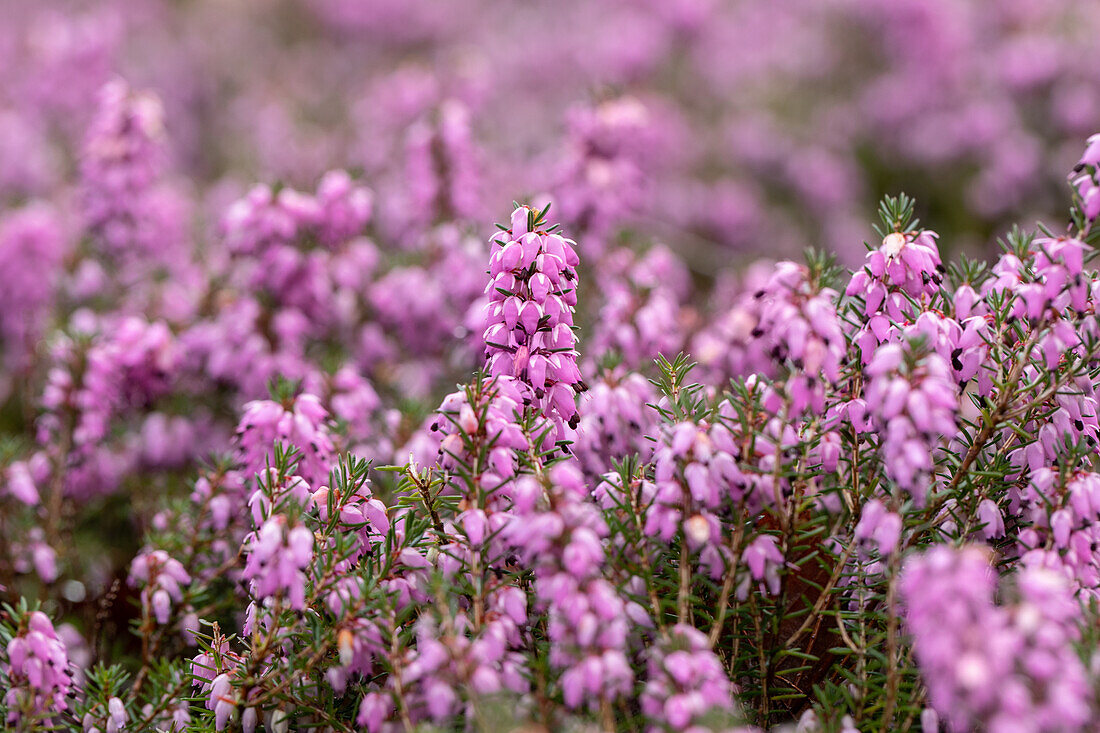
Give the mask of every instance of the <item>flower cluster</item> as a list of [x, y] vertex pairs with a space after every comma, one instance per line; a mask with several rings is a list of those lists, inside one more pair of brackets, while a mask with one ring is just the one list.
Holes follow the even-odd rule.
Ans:
[[637, 455], [647, 462], [653, 451], [653, 444], [647, 437], [657, 434], [658, 413], [650, 407], [657, 399], [653, 386], [640, 374], [617, 368], [600, 375], [579, 401], [578, 409], [580, 416], [576, 438], [571, 449], [589, 476], [596, 477], [605, 472], [614, 461]]
[[656, 724], [652, 730], [677, 730], [714, 729], [723, 712], [728, 713], [732, 703], [731, 684], [720, 661], [713, 652], [706, 636], [693, 627], [679, 625], [670, 629], [668, 640], [654, 650], [647, 664], [648, 678], [641, 699], [642, 710]]
[[604, 576], [605, 553], [601, 540], [608, 532], [594, 503], [587, 499], [583, 477], [574, 465], [562, 462], [552, 469], [545, 489], [533, 480], [526, 480], [516, 497], [515, 519], [504, 531], [509, 542], [515, 547], [523, 562], [534, 570], [538, 605], [549, 610], [547, 631], [550, 643], [550, 664], [563, 671], [560, 681], [564, 703], [571, 708], [613, 701], [629, 693], [633, 677], [626, 654], [627, 638], [632, 624], [650, 625], [642, 607], [625, 601]]
[[892, 458], [887, 463], [887, 474], [920, 503], [925, 501], [934, 461], [933, 454], [945, 438], [954, 436], [958, 398], [947, 362], [936, 352], [922, 357], [910, 341], [908, 349], [899, 344], [885, 344], [876, 350], [872, 359], [864, 370], [868, 378], [864, 394], [865, 423], [859, 424], [853, 405], [847, 407], [853, 423], [863, 430], [872, 429], [880, 436], [881, 449]]
[[131, 566], [130, 575], [131, 584], [144, 584], [141, 596], [143, 607], [147, 613], [151, 610], [159, 624], [164, 625], [168, 623], [172, 603], [181, 601], [184, 589], [191, 581], [190, 576], [179, 561], [171, 557], [163, 550], [156, 550], [136, 556]]
[[33, 730], [37, 724], [50, 726], [68, 707], [68, 698], [73, 685], [73, 675], [65, 644], [59, 637], [49, 618], [39, 610], [26, 615], [18, 633], [6, 644], [4, 672], [7, 689], [3, 701], [7, 708], [7, 725], [14, 725], [19, 730]]
[[335, 447], [330, 432], [327, 412], [315, 395], [303, 393], [288, 400], [288, 405], [266, 399], [245, 404], [237, 435], [239, 458], [243, 471], [249, 476], [265, 471], [272, 463], [273, 451], [277, 442], [286, 447], [296, 446], [301, 452], [299, 470], [303, 478], [312, 483], [322, 482], [326, 479], [335, 459]]
[[73, 338], [62, 336], [53, 346], [53, 362], [42, 396], [43, 414], [38, 421], [37, 437], [47, 454], [61, 445], [67, 446], [67, 454], [51, 456], [62, 468], [55, 468], [55, 477], [63, 482], [66, 493], [77, 499], [112, 493], [136, 458], [132, 452], [110, 440], [113, 426], [136, 411], [144, 411], [166, 392], [179, 364], [180, 355], [173, 335], [164, 322], [149, 322], [137, 316], [99, 321], [86, 312]]
[[306, 577], [304, 570], [312, 561], [314, 540], [313, 533], [303, 525], [288, 527], [287, 519], [281, 515], [275, 515], [263, 523], [249, 540], [246, 549], [247, 558], [242, 577], [250, 582], [250, 593], [257, 599], [272, 599], [285, 596], [290, 607], [299, 610], [304, 608]]
[[1071, 179], [1076, 193], [1081, 200], [1082, 227], [1091, 229], [1091, 225], [1100, 214], [1100, 181], [1098, 177], [1100, 173], [1100, 135], [1094, 135], [1089, 138], [1087, 147], [1074, 169], [1074, 173]]
[[420, 119], [409, 128], [405, 143], [407, 175], [411, 200], [407, 203], [408, 211], [419, 215], [418, 219], [407, 223], [411, 230], [421, 229], [431, 223], [432, 218], [444, 221], [457, 217], [463, 219], [476, 216], [480, 204], [477, 150], [471, 131], [470, 110], [461, 100], [449, 99], [440, 104], [434, 121], [427, 119]]
[[746, 287], [722, 318], [700, 333], [694, 345], [699, 351], [705, 367], [716, 375], [745, 377], [754, 373], [770, 377], [786, 376], [785, 391], [790, 402], [789, 410], [795, 413], [810, 409], [817, 413], [823, 412], [825, 387], [838, 381], [846, 345], [836, 307], [837, 292], [816, 282], [808, 266], [784, 260], [767, 272], [753, 273]]
[[1085, 669], [1072, 647], [1077, 632], [1073, 622], [1079, 611], [1070, 586], [1060, 574], [1035, 563], [1025, 563], [1016, 582], [1020, 601], [1012, 606], [995, 606], [996, 576], [983, 549], [968, 545], [960, 550], [938, 547], [908, 561], [901, 577], [900, 588], [905, 606], [905, 620], [913, 635], [915, 655], [929, 685], [930, 701], [952, 726], [961, 730], [976, 727], [995, 730], [1017, 727], [1038, 731], [1079, 730], [1090, 718], [1090, 694]]
[[156, 95], [131, 91], [125, 81], [117, 79], [102, 87], [96, 118], [91, 123], [81, 157], [81, 178], [83, 198], [83, 212], [87, 227], [96, 237], [105, 254], [117, 261], [146, 258], [162, 259], [164, 250], [182, 242], [184, 225], [171, 191], [159, 185], [166, 167], [164, 108]]
[[45, 204], [39, 203], [15, 210], [0, 217], [0, 277], [6, 284], [0, 296], [0, 337], [6, 366], [14, 370], [25, 369], [48, 320], [61, 278], [60, 266], [66, 253], [67, 245], [58, 213]]
[[[1100, 478], [1092, 472], [1080, 472], [1067, 477], [1048, 467], [1032, 471], [1026, 485], [1010, 494], [1009, 511], [1027, 524], [1017, 538], [1023, 562], [1034, 562], [1048, 566], [1071, 579], [1075, 588], [1087, 596], [1093, 596], [1100, 592], [1100, 564], [1094, 546], [1100, 526]], [[1004, 527], [999, 511], [988, 521], [1003, 535]]]
[[564, 437], [563, 423], [574, 429], [579, 421], [575, 400], [576, 393], [586, 389], [577, 364], [576, 337], [573, 331], [573, 313], [577, 300], [577, 267], [579, 260], [571, 240], [539, 229], [545, 214], [521, 205], [512, 213], [510, 228], [493, 239], [489, 273], [491, 278], [485, 292], [489, 296], [484, 337], [489, 375], [515, 377], [530, 387], [546, 414], [558, 422], [558, 438]]

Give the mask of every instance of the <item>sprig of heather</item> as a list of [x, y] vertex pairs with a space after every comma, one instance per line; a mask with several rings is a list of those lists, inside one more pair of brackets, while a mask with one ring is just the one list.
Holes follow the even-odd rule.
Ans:
[[167, 163], [164, 111], [160, 99], [151, 93], [132, 91], [123, 79], [115, 79], [104, 86], [99, 93], [98, 109], [84, 143], [80, 166], [83, 213], [86, 225], [104, 254], [116, 264], [128, 264], [145, 259], [164, 260], [166, 253], [183, 242], [184, 221], [170, 200], [171, 191], [162, 185]]
[[1036, 731], [1076, 730], [1091, 718], [1091, 696], [1086, 671], [1073, 646], [1081, 610], [1065, 577], [1039, 563], [1025, 563], [1017, 576], [1018, 603], [1007, 606], [994, 605], [996, 578], [981, 547], [968, 546], [958, 550], [941, 545], [907, 561], [900, 583], [907, 624], [914, 638], [914, 653], [928, 683], [930, 702], [956, 728], [983, 727], [991, 730], [1017, 726]]
[[39, 610], [30, 611], [25, 605], [9, 611], [13, 628], [5, 634], [6, 644], [2, 674], [6, 689], [4, 703], [7, 709], [6, 724], [18, 731], [29, 731], [62, 724], [61, 717], [69, 707], [69, 697], [73, 690], [73, 674], [65, 643], [61, 640], [48, 616]]
[[563, 702], [569, 708], [589, 707], [607, 712], [613, 703], [630, 692], [634, 676], [627, 658], [631, 625], [648, 626], [652, 623], [642, 607], [625, 599], [607, 579], [603, 568], [606, 558], [602, 542], [608, 531], [575, 463], [561, 461], [547, 473], [544, 484], [531, 478], [517, 484], [514, 516], [503, 534], [533, 574], [539, 609], [548, 611], [547, 626], [550, 665], [561, 674], [559, 681]]
[[510, 228], [501, 230], [491, 241], [490, 280], [485, 292], [489, 297], [484, 335], [487, 370], [491, 377], [507, 376], [516, 378], [530, 389], [539, 410], [556, 423], [555, 440], [565, 438], [565, 426], [576, 429], [579, 419], [574, 396], [586, 389], [577, 364], [576, 336], [573, 330], [573, 315], [577, 300], [577, 268], [579, 258], [575, 250], [576, 243], [544, 227], [546, 210], [538, 211], [519, 205], [512, 214]]
[[651, 731], [672, 730], [713, 729], [724, 724], [728, 729], [749, 732], [749, 728], [733, 728], [736, 719], [733, 708], [732, 685], [721, 662], [711, 649], [706, 635], [689, 625], [677, 625], [670, 630], [668, 639], [651, 649], [647, 667], [647, 681], [640, 699], [642, 708], [652, 722]]

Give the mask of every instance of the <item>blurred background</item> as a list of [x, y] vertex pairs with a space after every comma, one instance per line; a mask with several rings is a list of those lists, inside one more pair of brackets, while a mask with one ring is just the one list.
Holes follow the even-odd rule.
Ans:
[[624, 226], [665, 242], [701, 271], [757, 255], [797, 255], [808, 244], [836, 251], [850, 265], [859, 259], [877, 199], [901, 189], [917, 197], [924, 222], [940, 231], [944, 248], [980, 251], [1010, 222], [1063, 214], [1064, 178], [1087, 136], [1100, 126], [1100, 88], [1095, 73], [1100, 56], [1100, 6], [1051, 0], [782, 0], [767, 3], [730, 0], [449, 0], [129, 0], [86, 2], [4, 0], [0, 45], [0, 201], [7, 207], [30, 197], [58, 194], [70, 180], [101, 86], [115, 74], [162, 99], [176, 206], [188, 208], [188, 222], [216, 222], [224, 205], [256, 180], [312, 188], [323, 171], [337, 166], [358, 173], [376, 194], [376, 224], [396, 235], [409, 232], [434, 194], [415, 185], [432, 145], [461, 147], [462, 185], [448, 214], [486, 223], [504, 217], [512, 199], [552, 197], [568, 230], [599, 240]]

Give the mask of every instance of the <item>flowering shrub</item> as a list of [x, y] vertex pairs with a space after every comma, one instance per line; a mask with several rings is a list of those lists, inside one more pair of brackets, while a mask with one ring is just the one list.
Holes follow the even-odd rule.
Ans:
[[[150, 3], [143, 10], [16, 8], [0, 34], [0, 216], [0, 718], [11, 731], [568, 730], [685, 731], [1080, 731], [1100, 726], [1100, 408], [1100, 279], [1094, 266], [1100, 213], [1100, 136], [1091, 137], [1069, 176], [1067, 225], [1007, 230], [990, 262], [948, 256], [961, 242], [920, 226], [910, 196], [884, 197], [867, 254], [854, 256], [865, 228], [854, 220], [877, 166], [939, 194], [927, 206], [937, 216], [961, 201], [955, 233], [997, 230], [1023, 200], [1043, 206], [1065, 135], [1084, 133], [1099, 102], [1084, 71], [1092, 49], [1068, 33], [1055, 45], [1045, 24], [1095, 30], [1100, 15], [1011, 2], [980, 12], [963, 3], [822, 1], [733, 6], [702, 1], [559, 3], [571, 34], [533, 25], [526, 9], [477, 31], [466, 16], [483, 3], [461, 0], [442, 8], [412, 0], [311, 0], [267, 12], [232, 3], [222, 24], [200, 3]], [[805, 143], [844, 115], [809, 105], [806, 129], [780, 124], [751, 81], [761, 74], [801, 91], [834, 71], [856, 116], [839, 141]], [[311, 58], [391, 60], [429, 47], [439, 54], [433, 73], [411, 69], [302, 76]], [[838, 252], [719, 268], [748, 239], [782, 259], [805, 225]], [[225, 46], [271, 62], [269, 101], [242, 69], [241, 100], [228, 105]], [[870, 77], [847, 78], [864, 57], [832, 58], [835, 38], [867, 27], [884, 28]], [[752, 114], [718, 99], [685, 100], [680, 81], [703, 79], [744, 100]], [[569, 106], [580, 77], [632, 92]], [[163, 37], [181, 19], [207, 25], [214, 42]], [[277, 24], [302, 25], [298, 49], [266, 37]], [[504, 191], [543, 190], [532, 202], [496, 212]], [[774, 59], [763, 39], [778, 34], [801, 49]], [[760, 51], [753, 62], [719, 60], [731, 45]], [[315, 139], [287, 131], [313, 121], [332, 128]], [[963, 51], [973, 38], [985, 39], [990, 65]], [[974, 102], [965, 90], [993, 76], [990, 97]], [[958, 159], [941, 190], [923, 180]], [[234, 30], [253, 23], [267, 30], [232, 44]], [[1035, 130], [1033, 110], [1047, 110], [1059, 124]], [[109, 71], [137, 67], [133, 86]], [[635, 39], [620, 48], [610, 25]], [[561, 122], [563, 139], [540, 137]], [[546, 95], [528, 110], [531, 87]]]
[[[566, 238], [544, 209], [518, 205], [484, 248], [483, 293], [463, 286], [470, 337], [454, 332], [456, 353], [484, 355], [480, 367], [421, 421], [412, 406], [387, 412], [388, 370], [430, 365], [424, 329], [377, 329], [372, 317], [391, 282], [368, 235], [371, 194], [340, 172], [326, 177], [316, 195], [260, 188], [228, 209], [223, 282], [185, 317], [128, 315], [129, 293], [113, 310], [82, 305], [39, 355], [17, 334], [12, 353], [43, 366], [35, 434], [4, 448], [5, 607], [0, 620], [2, 710], [9, 727], [99, 730], [360, 729], [374, 732], [427, 726], [487, 729], [761, 730], [788, 722], [801, 731], [905, 729], [1080, 731], [1100, 718], [1096, 599], [1100, 591], [1100, 479], [1090, 471], [1097, 438], [1097, 273], [1091, 270], [1094, 160], [1088, 151], [1074, 174], [1070, 230], [1008, 233], [998, 262], [943, 265], [935, 233], [918, 228], [907, 196], [883, 200], [880, 241], [847, 281], [826, 256], [776, 263], [730, 301], [735, 328], [676, 315], [685, 292], [674, 283], [649, 282], [636, 266], [586, 267], [583, 243]], [[635, 337], [596, 338], [603, 353], [585, 357], [579, 310], [590, 275], [665, 303], [671, 343], [700, 343], [718, 357], [696, 373], [685, 354], [644, 365]], [[73, 546], [125, 496], [144, 535], [121, 574]], [[616, 309], [614, 334], [643, 333], [645, 309]], [[132, 230], [119, 229], [104, 257], [115, 258]], [[257, 373], [275, 378], [266, 397], [256, 394]], [[125, 249], [127, 262], [143, 262], [145, 245]], [[446, 370], [449, 348], [440, 342], [436, 370]], [[218, 416], [236, 404], [235, 430]]]

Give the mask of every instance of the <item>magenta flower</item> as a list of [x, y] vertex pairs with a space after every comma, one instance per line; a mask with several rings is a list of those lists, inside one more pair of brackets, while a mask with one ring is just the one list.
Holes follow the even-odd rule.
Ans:
[[647, 438], [658, 433], [658, 413], [648, 406], [658, 401], [653, 386], [640, 374], [617, 369], [599, 377], [581, 398], [578, 405], [580, 420], [575, 441], [571, 447], [588, 476], [595, 478], [606, 471], [616, 461], [637, 453], [643, 461], [648, 460], [653, 451], [653, 443]]
[[25, 623], [6, 646], [5, 673], [10, 685], [3, 698], [8, 710], [7, 724], [27, 724], [34, 728], [38, 724], [47, 724], [69, 708], [68, 696], [73, 686], [73, 677], [65, 645], [58, 636], [49, 618], [39, 610], [26, 615]]
[[373, 209], [373, 195], [367, 188], [355, 184], [349, 175], [343, 170], [334, 170], [326, 173], [319, 182], [316, 197], [320, 212], [317, 218], [318, 237], [324, 246], [334, 248], [361, 234], [371, 218]]
[[309, 483], [325, 483], [335, 460], [335, 447], [329, 421], [329, 415], [316, 396], [309, 394], [300, 394], [287, 405], [265, 399], [246, 403], [237, 433], [238, 453], [243, 470], [248, 477], [267, 469], [273, 460], [273, 448], [276, 441], [281, 442], [285, 448], [296, 447], [301, 453], [297, 471]]
[[744, 579], [738, 589], [738, 595], [743, 598], [747, 596], [750, 580], [759, 582], [762, 588], [766, 585], [769, 592], [774, 595], [779, 592], [780, 577], [778, 573], [784, 562], [784, 557], [778, 546], [776, 537], [769, 535], [759, 535], [743, 550], [742, 559], [749, 571], [749, 575]]
[[690, 625], [680, 624], [670, 629], [669, 637], [651, 650], [647, 664], [648, 678], [640, 700], [642, 710], [651, 722], [650, 731], [711, 730], [704, 720], [717, 721], [716, 713], [725, 713], [728, 719], [737, 708], [733, 695], [734, 689], [721, 662], [712, 650], [707, 636]]
[[1091, 695], [1084, 668], [1072, 645], [1078, 634], [1075, 623], [1081, 611], [1064, 576], [1036, 564], [1024, 564], [1017, 578], [1018, 603], [1001, 607], [993, 603], [997, 580], [984, 548], [969, 545], [958, 550], [945, 546], [939, 546], [906, 561], [900, 584], [906, 624], [913, 637], [914, 651], [934, 709], [955, 728], [1014, 729], [1057, 731], [1080, 729], [1091, 716]]
[[191, 578], [181, 563], [162, 550], [155, 550], [141, 553], [132, 561], [129, 580], [130, 585], [143, 585], [141, 596], [143, 607], [147, 613], [151, 610], [158, 623], [163, 625], [168, 623], [172, 603], [181, 601], [183, 597], [183, 588], [191, 583]]
[[114, 79], [100, 90], [97, 114], [87, 134], [81, 158], [81, 174], [83, 213], [86, 224], [107, 256], [123, 264], [142, 259], [162, 260], [184, 241], [185, 227], [177, 195], [163, 186], [162, 179], [166, 166], [164, 112], [160, 100], [151, 93], [133, 93], [124, 80]]
[[10, 367], [25, 368], [46, 323], [60, 282], [62, 261], [69, 247], [58, 212], [46, 204], [38, 203], [14, 210], [0, 218], [0, 279], [7, 284], [0, 291], [0, 340], [4, 348], [4, 363]]
[[633, 682], [633, 674], [626, 656], [627, 637], [632, 619], [649, 623], [643, 610], [626, 599], [601, 575], [606, 559], [601, 539], [607, 535], [607, 528], [595, 504], [591, 502], [581, 473], [573, 462], [561, 462], [551, 468], [551, 507], [541, 511], [532, 504], [517, 502], [516, 512], [504, 529], [505, 539], [534, 571], [539, 608], [549, 612], [548, 632], [551, 642], [550, 662], [555, 668], [562, 670], [561, 683], [564, 703], [571, 708], [597, 707], [600, 700], [611, 701], [627, 694]]
[[314, 555], [314, 534], [303, 525], [288, 527], [286, 518], [280, 514], [267, 519], [257, 531], [251, 534], [246, 544], [247, 559], [242, 578], [250, 581], [250, 591], [253, 598], [262, 599], [284, 597], [291, 608], [300, 610], [304, 608], [307, 577], [306, 570], [312, 562]]
[[867, 253], [865, 267], [853, 276], [847, 289], [847, 295], [867, 295], [867, 313], [877, 310], [885, 295], [885, 288], [896, 288], [915, 298], [928, 297], [935, 295], [943, 278], [943, 268], [936, 242], [938, 235], [927, 230], [913, 233], [894, 232], [884, 238], [880, 247]]
[[576, 290], [578, 257], [574, 249], [575, 243], [554, 233], [530, 230], [530, 220], [538, 213], [526, 207], [519, 207], [513, 212], [510, 229], [491, 239], [490, 282], [485, 291], [489, 298], [484, 336], [488, 371], [492, 377], [506, 376], [515, 377], [530, 387], [543, 413], [558, 422], [560, 439], [562, 422], [575, 429], [579, 421], [574, 394], [585, 389], [577, 364], [576, 336], [573, 330], [573, 310], [577, 300]]
[[874, 548], [883, 557], [888, 556], [897, 550], [902, 528], [902, 518], [896, 513], [888, 511], [881, 501], [877, 499], [872, 499], [863, 506], [859, 521], [854, 530], [854, 539], [866, 548]]
[[884, 463], [886, 473], [922, 505], [927, 498], [929, 481], [933, 466], [933, 453], [956, 434], [956, 414], [959, 408], [956, 383], [951, 379], [950, 366], [940, 354], [934, 352], [921, 356], [913, 352], [912, 346], [893, 343], [878, 347], [866, 369], [868, 379], [864, 393], [871, 421], [880, 438], [880, 446], [891, 458]]

